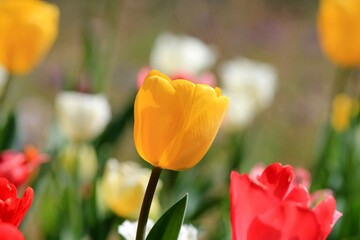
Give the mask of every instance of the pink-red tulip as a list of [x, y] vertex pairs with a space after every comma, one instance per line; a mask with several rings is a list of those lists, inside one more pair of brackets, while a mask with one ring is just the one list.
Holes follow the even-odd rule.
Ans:
[[25, 239], [22, 233], [14, 226], [10, 224], [6, 223], [0, 223], [0, 232], [1, 240], [25, 240]]
[[10, 183], [6, 178], [0, 178], [0, 222], [4, 223], [8, 223], [13, 225], [18, 228], [27, 211], [30, 207], [32, 203], [34, 194], [33, 188], [27, 187], [22, 197], [20, 198], [17, 197], [17, 189], [14, 184]]
[[283, 166], [278, 163], [270, 164], [259, 176], [253, 178], [246, 174], [240, 174], [236, 172], [231, 172], [230, 193], [230, 210], [232, 229], [232, 240], [287, 240], [291, 239], [304, 240], [325, 240], [331, 231], [334, 224], [341, 215], [336, 209], [336, 203], [334, 197], [329, 194], [325, 194], [324, 198], [312, 208], [310, 207], [313, 203], [306, 187], [296, 180], [296, 176], [294, 170], [291, 166]]
[[17, 187], [21, 185], [26, 182], [36, 168], [41, 164], [47, 161], [47, 156], [43, 154], [39, 153], [37, 149], [31, 146], [27, 146], [23, 152], [19, 152], [11, 150], [4, 151], [0, 155], [0, 177], [4, 177], [6, 178]]

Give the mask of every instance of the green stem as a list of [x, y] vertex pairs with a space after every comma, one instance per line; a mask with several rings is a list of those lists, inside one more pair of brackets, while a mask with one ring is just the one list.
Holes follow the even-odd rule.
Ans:
[[239, 133], [240, 132], [235, 132], [231, 134], [230, 139], [230, 148], [229, 152], [231, 153], [230, 162], [228, 172], [232, 172], [230, 171], [235, 169], [238, 170], [239, 170], [241, 166], [243, 158], [244, 158], [245, 143], [244, 139], [243, 132]]
[[2, 108], [4, 104], [9, 88], [10, 88], [10, 84], [12, 79], [12, 75], [10, 73], [7, 77], [6, 81], [5, 82], [5, 86], [4, 84], [3, 90], [0, 96], [0, 108]]
[[[313, 189], [328, 187], [328, 182], [330, 174], [329, 169], [330, 162], [331, 156], [331, 150], [333, 147], [333, 143], [335, 136], [334, 130], [332, 128], [331, 124], [328, 120], [328, 125], [326, 126], [323, 143], [322, 144], [316, 160], [315, 166], [313, 169], [313, 174], [314, 180], [312, 186]], [[345, 92], [350, 79], [352, 74], [353, 74], [354, 70], [350, 68], [344, 68], [338, 67], [336, 73], [332, 87], [330, 98], [330, 102], [339, 94]], [[330, 119], [332, 108], [331, 110], [331, 103], [328, 114], [328, 118]]]
[[162, 169], [154, 166], [149, 180], [145, 194], [142, 205], [138, 222], [137, 232], [136, 236], [136, 240], [144, 240], [145, 238], [145, 232], [149, 213], [152, 201], [156, 188]]
[[333, 99], [336, 95], [345, 91], [346, 87], [347, 84], [350, 77], [353, 72], [353, 69], [347, 68], [340, 68], [340, 66], [337, 70], [333, 85], [333, 87], [331, 95], [331, 99]]

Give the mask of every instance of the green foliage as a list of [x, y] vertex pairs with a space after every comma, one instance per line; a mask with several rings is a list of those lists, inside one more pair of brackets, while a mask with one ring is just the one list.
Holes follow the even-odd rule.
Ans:
[[151, 230], [146, 239], [147, 240], [162, 240], [177, 239], [184, 219], [187, 204], [188, 194], [186, 194], [183, 198], [176, 203], [162, 215], [160, 219], [156, 222], [154, 226]]
[[11, 114], [7, 114], [0, 116], [0, 150], [2, 150], [9, 149], [14, 141], [16, 132], [16, 116], [14, 112], [9, 113]]

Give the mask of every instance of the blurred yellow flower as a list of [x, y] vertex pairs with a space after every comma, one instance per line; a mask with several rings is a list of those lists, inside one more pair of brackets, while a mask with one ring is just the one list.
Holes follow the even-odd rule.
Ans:
[[182, 170], [190, 168], [199, 162], [208, 150], [216, 135], [227, 110], [228, 109], [229, 99], [221, 94], [221, 89], [201, 84], [195, 84], [186, 80], [173, 80], [158, 71], [154, 70], [148, 74], [136, 97], [134, 109], [135, 120], [134, 133], [134, 139], [137, 151], [142, 158], [154, 166], [165, 169], [176, 170]]
[[75, 174], [78, 176], [83, 184], [88, 184], [92, 182], [95, 176], [98, 169], [98, 162], [95, 149], [91, 144], [85, 143], [72, 143], [70, 142], [63, 147], [60, 152], [59, 157], [63, 166], [66, 170]]
[[0, 0], [0, 64], [4, 66], [10, 73], [19, 74], [23, 74], [29, 71], [34, 67], [46, 53], [53, 43], [56, 38], [58, 30], [58, 22], [59, 10], [55, 5], [37, 0]]
[[[148, 169], [142, 167], [134, 162], [128, 161], [120, 162], [115, 159], [109, 159], [107, 162], [104, 174], [100, 184], [100, 192], [99, 197], [101, 197], [106, 206], [119, 216], [132, 219], [137, 219], [139, 215], [143, 198], [145, 194], [147, 183], [150, 177], [151, 171]], [[150, 212], [150, 217], [157, 218], [160, 212], [160, 204], [157, 196], [158, 192], [161, 188], [161, 181], [159, 187], [155, 193]]]
[[339, 132], [343, 132], [345, 130], [349, 127], [352, 116], [353, 116], [357, 113], [358, 109], [358, 102], [355, 100], [344, 94], [338, 94], [334, 99], [332, 103], [332, 109], [331, 122], [334, 129]]
[[334, 62], [340, 66], [351, 67], [360, 65], [360, 0], [321, 0], [320, 3], [318, 15], [318, 29], [321, 46], [326, 55]]

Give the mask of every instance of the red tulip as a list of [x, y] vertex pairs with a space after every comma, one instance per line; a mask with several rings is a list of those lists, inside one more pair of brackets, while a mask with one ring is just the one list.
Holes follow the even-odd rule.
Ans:
[[283, 166], [279, 163], [275, 163], [268, 166], [262, 173], [256, 177], [252, 178], [247, 174], [240, 174], [236, 172], [231, 172], [230, 193], [230, 210], [232, 229], [232, 240], [287, 240], [291, 239], [304, 240], [321, 240], [326, 239], [336, 221], [342, 214], [336, 210], [336, 203], [334, 197], [329, 194], [325, 194], [325, 198], [321, 201], [313, 208], [310, 207], [312, 203], [308, 190], [297, 180], [292, 166]]
[[37, 149], [31, 146], [27, 146], [24, 150], [24, 152], [18, 152], [10, 150], [5, 151], [0, 154], [0, 177], [4, 177], [6, 178], [17, 187], [27, 181], [33, 171], [41, 164], [47, 161], [47, 156], [39, 153]]
[[27, 187], [21, 199], [17, 197], [17, 190], [14, 184], [10, 183], [6, 178], [0, 178], [0, 222], [7, 223], [11, 224], [17, 227], [19, 226], [27, 211], [30, 207], [32, 203], [34, 194], [33, 189], [29, 187]]
[[25, 239], [22, 233], [14, 226], [10, 224], [6, 223], [0, 223], [0, 232], [1, 240], [25, 240]]

